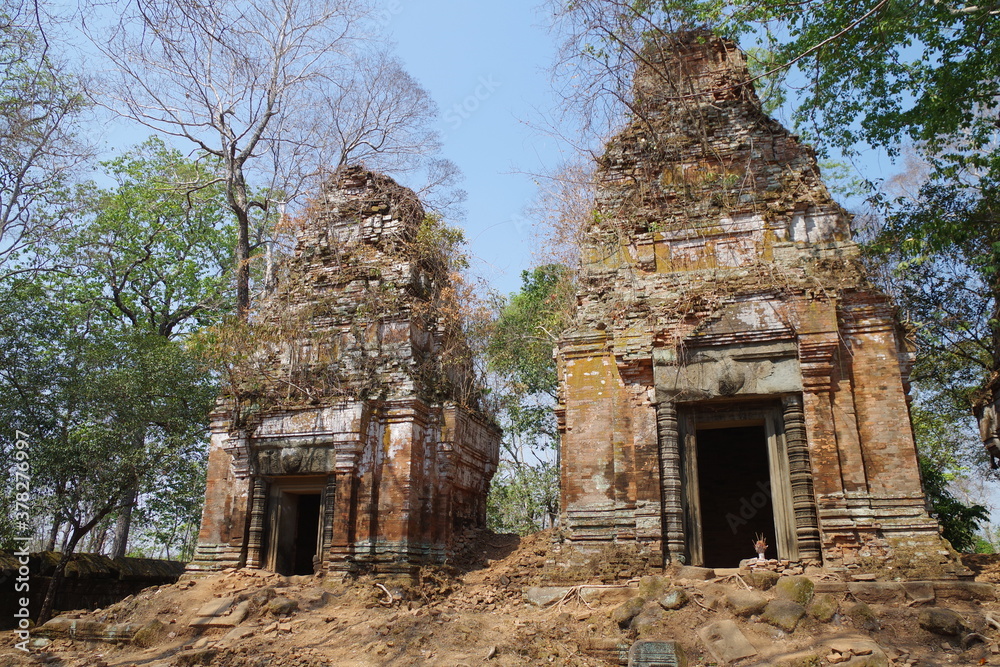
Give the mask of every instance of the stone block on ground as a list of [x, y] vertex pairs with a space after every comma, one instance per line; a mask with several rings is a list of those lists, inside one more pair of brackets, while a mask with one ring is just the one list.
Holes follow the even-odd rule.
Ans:
[[647, 604], [639, 614], [632, 619], [630, 627], [640, 637], [647, 636], [659, 629], [667, 613], [659, 606], [654, 603], [652, 604]]
[[664, 593], [670, 585], [670, 580], [662, 576], [645, 576], [640, 579], [638, 590], [638, 595], [647, 600], [655, 599]]
[[910, 600], [912, 604], [924, 604], [933, 603], [936, 598], [935, 588], [933, 583], [928, 581], [910, 581], [901, 583], [906, 595]]
[[756, 655], [757, 651], [740, 630], [733, 620], [721, 620], [704, 625], [697, 630], [698, 636], [715, 659], [721, 663], [731, 662]]
[[926, 607], [919, 612], [918, 621], [921, 628], [936, 634], [946, 636], [958, 636], [964, 633], [967, 628], [964, 618], [953, 610], [940, 607]]
[[767, 605], [768, 599], [761, 593], [757, 591], [735, 590], [730, 592], [726, 595], [726, 599], [734, 614], [738, 616], [749, 616], [761, 613]]
[[995, 586], [991, 583], [970, 581], [942, 581], [934, 583], [937, 598], [971, 600], [992, 601], [997, 599]]
[[279, 596], [274, 598], [268, 603], [266, 608], [268, 612], [274, 616], [280, 617], [289, 615], [298, 609], [298, 602], [287, 597]]
[[715, 572], [713, 569], [709, 568], [694, 566], [682, 566], [676, 575], [678, 579], [700, 580], [703, 581], [715, 578]]
[[570, 587], [559, 587], [545, 586], [543, 587], [532, 587], [524, 590], [523, 597], [526, 602], [539, 607], [545, 607], [558, 602], [569, 592]]
[[805, 607], [798, 603], [790, 600], [776, 599], [769, 602], [766, 606], [762, 615], [762, 619], [766, 622], [787, 632], [793, 632], [799, 621], [805, 614]]
[[869, 603], [889, 604], [903, 601], [905, 597], [905, 590], [899, 582], [874, 582], [852, 582], [848, 584], [848, 590], [856, 599]]
[[786, 577], [781, 577], [777, 582], [774, 587], [775, 594], [779, 599], [791, 601], [803, 606], [807, 605], [810, 601], [814, 593], [814, 583], [808, 578], [804, 576], [790, 576]]
[[235, 601], [235, 597], [225, 597], [215, 599], [205, 604], [199, 609], [195, 615], [201, 617], [209, 617], [220, 616], [229, 612]]
[[890, 661], [884, 649], [874, 641], [863, 637], [839, 637], [825, 640], [823, 645], [830, 650], [837, 661], [831, 664], [837, 664], [841, 667], [889, 667]]
[[857, 602], [845, 609], [845, 613], [854, 623], [857, 628], [871, 631], [875, 631], [881, 629], [881, 623], [878, 617], [868, 604], [864, 602]]
[[202, 620], [206, 621], [200, 625], [203, 627], [218, 628], [232, 628], [242, 623], [249, 613], [250, 605], [250, 601], [246, 600], [238, 604], [230, 613], [223, 616], [211, 617]]
[[620, 604], [636, 596], [637, 589], [635, 587], [625, 586], [602, 587], [592, 586], [581, 586], [579, 590], [579, 595], [581, 600], [588, 604], [598, 604], [615, 605]]
[[768, 570], [754, 570], [743, 577], [750, 585], [759, 590], [766, 590], [770, 589], [776, 584], [780, 577], [778, 573]]
[[673, 667], [687, 667], [687, 659], [682, 646], [677, 641], [663, 641], [641, 640], [633, 644], [628, 653], [628, 667], [651, 667], [655, 665], [669, 665]]

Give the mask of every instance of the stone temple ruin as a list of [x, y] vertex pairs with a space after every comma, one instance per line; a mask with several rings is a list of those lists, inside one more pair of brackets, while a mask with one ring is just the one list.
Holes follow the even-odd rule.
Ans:
[[647, 49], [634, 81], [635, 108], [631, 123], [610, 141], [599, 163], [596, 212], [586, 232], [578, 311], [571, 328], [562, 335], [557, 354], [562, 387], [559, 415], [562, 434], [562, 522], [570, 545], [589, 552], [610, 545], [629, 545], [652, 566], [668, 562], [724, 567], [754, 555], [753, 543], [761, 534], [768, 543], [767, 557], [871, 571], [890, 564], [937, 577], [955, 576], [955, 560], [926, 509], [907, 405], [912, 350], [887, 298], [867, 284], [846, 214], [831, 198], [821, 179], [813, 151], [761, 111], [742, 53], [732, 43], [703, 32], [689, 32]]
[[501, 431], [477, 409], [478, 394], [456, 312], [447, 256], [434, 241], [435, 223], [424, 212], [414, 193], [387, 178], [355, 167], [338, 171], [297, 231], [295, 252], [253, 321], [247, 357], [234, 366], [233, 389], [213, 416], [206, 501], [197, 550], [189, 569], [197, 571], [246, 566], [292, 575], [328, 571], [410, 572], [417, 564], [442, 561], [460, 545], [464, 529], [485, 526], [485, 496], [497, 463]]

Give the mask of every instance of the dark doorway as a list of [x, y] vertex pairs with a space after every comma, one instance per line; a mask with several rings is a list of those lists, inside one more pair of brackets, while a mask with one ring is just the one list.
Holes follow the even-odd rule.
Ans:
[[294, 568], [293, 575], [309, 575], [314, 573], [314, 559], [317, 553], [318, 530], [320, 511], [320, 494], [303, 494], [298, 496], [298, 506], [296, 526]]
[[703, 561], [706, 567], [736, 567], [742, 559], [756, 556], [752, 544], [762, 534], [768, 543], [767, 557], [774, 558], [777, 552], [766, 434], [764, 425], [744, 426], [696, 430], [698, 479]]
[[321, 494], [283, 491], [279, 491], [273, 498], [270, 531], [274, 537], [271, 541], [271, 548], [275, 550], [268, 564], [278, 573], [286, 575], [307, 575], [315, 573], [313, 561], [317, 554], [320, 516]]

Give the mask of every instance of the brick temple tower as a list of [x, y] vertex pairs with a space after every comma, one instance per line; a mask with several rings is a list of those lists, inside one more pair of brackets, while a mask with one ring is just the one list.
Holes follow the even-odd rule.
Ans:
[[731, 42], [701, 31], [678, 34], [648, 48], [634, 78], [635, 110], [629, 125], [610, 141], [598, 165], [596, 210], [586, 234], [577, 316], [560, 341], [563, 526], [571, 544], [589, 551], [611, 543], [631, 544], [652, 563], [675, 562], [729, 567], [754, 554], [751, 544], [758, 534], [768, 539], [768, 556], [852, 568], [905, 561], [925, 575], [952, 576], [954, 559], [926, 508], [906, 398], [912, 355], [889, 300], [866, 281], [846, 214], [832, 199], [822, 181], [813, 151], [762, 111], [741, 52]]
[[409, 572], [418, 564], [443, 561], [455, 548], [463, 529], [485, 526], [485, 497], [498, 460], [500, 430], [478, 408], [479, 393], [455, 308], [447, 252], [434, 242], [439, 228], [426, 216], [415, 194], [386, 177], [356, 167], [337, 172], [296, 232], [296, 248], [250, 324], [245, 353], [234, 366], [232, 388], [213, 417], [206, 501], [193, 571], [245, 565], [290, 574], [363, 569], [381, 572]]

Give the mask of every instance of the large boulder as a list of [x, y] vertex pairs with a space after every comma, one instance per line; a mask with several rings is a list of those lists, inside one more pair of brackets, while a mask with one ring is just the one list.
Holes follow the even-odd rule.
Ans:
[[804, 576], [791, 576], [780, 578], [774, 587], [776, 597], [783, 600], [791, 601], [803, 606], [807, 605], [811, 600], [813, 596], [815, 585], [810, 579]]
[[767, 598], [761, 593], [757, 591], [735, 590], [730, 592], [726, 595], [726, 599], [734, 614], [738, 616], [749, 616], [762, 613], [768, 602]]
[[793, 632], [799, 621], [806, 613], [804, 606], [790, 600], [776, 599], [769, 602], [766, 606], [762, 615], [762, 619], [766, 622], [787, 632]]
[[938, 607], [928, 607], [921, 610], [918, 617], [920, 627], [933, 633], [946, 636], [959, 636], [966, 631], [967, 625], [961, 615], [950, 609]]

